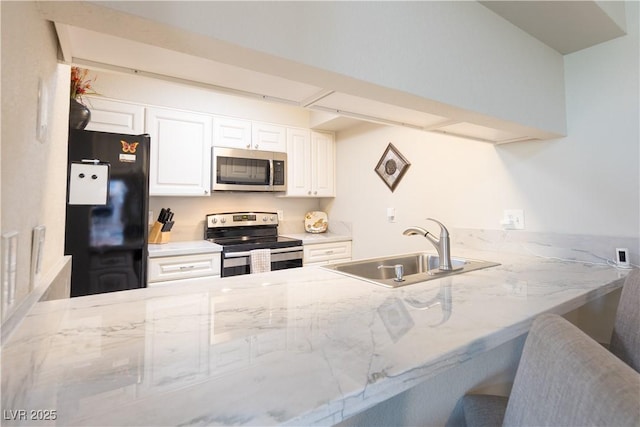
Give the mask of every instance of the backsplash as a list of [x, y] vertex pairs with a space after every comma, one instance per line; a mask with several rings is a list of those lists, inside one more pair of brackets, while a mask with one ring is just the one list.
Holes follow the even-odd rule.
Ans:
[[554, 233], [515, 231], [467, 229], [450, 229], [452, 254], [456, 254], [456, 249], [461, 250], [465, 248], [493, 251], [503, 251], [522, 255], [535, 256], [542, 258], [556, 258], [579, 262], [602, 264], [615, 260], [615, 248], [629, 248], [630, 263], [640, 266], [640, 238], [611, 236], [578, 235]]
[[162, 208], [170, 208], [175, 214], [174, 219], [175, 223], [171, 232], [171, 241], [184, 241], [201, 240], [204, 236], [205, 218], [207, 214], [242, 211], [265, 211], [272, 212], [283, 211], [283, 219], [280, 226], [294, 228], [299, 223], [302, 231], [304, 216], [309, 211], [319, 210], [319, 199], [313, 198], [292, 198], [280, 197], [270, 193], [215, 193], [209, 197], [149, 197], [149, 208], [153, 215], [154, 221]]

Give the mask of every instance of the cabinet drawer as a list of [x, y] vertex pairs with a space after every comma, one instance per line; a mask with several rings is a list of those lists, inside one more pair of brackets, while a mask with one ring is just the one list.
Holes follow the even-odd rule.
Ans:
[[221, 262], [219, 253], [207, 253], [205, 254], [150, 258], [149, 263], [148, 282], [153, 282], [209, 276], [220, 276], [220, 266]]
[[303, 261], [306, 266], [312, 263], [325, 263], [334, 260], [342, 260], [351, 258], [351, 241], [344, 241], [342, 242], [325, 243], [315, 244], [305, 244], [303, 248], [304, 250], [304, 257]]

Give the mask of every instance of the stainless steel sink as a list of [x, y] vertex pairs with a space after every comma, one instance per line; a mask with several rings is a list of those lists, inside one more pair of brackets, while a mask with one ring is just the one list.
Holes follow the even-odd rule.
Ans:
[[[440, 262], [438, 255], [422, 252], [416, 253], [399, 255], [354, 261], [323, 266], [323, 268], [383, 286], [395, 288], [448, 276], [500, 265], [494, 262], [453, 257], [451, 259], [452, 271], [442, 271], [438, 268]], [[403, 266], [404, 276], [402, 281], [396, 281], [396, 275], [393, 268], [378, 268], [382, 266], [392, 267], [399, 264]]]

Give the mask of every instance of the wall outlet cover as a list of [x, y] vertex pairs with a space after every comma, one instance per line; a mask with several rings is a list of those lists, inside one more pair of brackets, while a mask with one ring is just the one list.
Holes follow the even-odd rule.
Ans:
[[524, 215], [524, 211], [521, 209], [505, 209], [503, 213], [503, 218], [501, 224], [504, 229], [510, 230], [521, 230], [525, 228]]

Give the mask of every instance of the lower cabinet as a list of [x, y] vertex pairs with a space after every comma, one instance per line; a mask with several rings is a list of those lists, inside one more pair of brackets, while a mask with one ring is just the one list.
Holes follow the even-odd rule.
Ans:
[[303, 260], [303, 265], [305, 266], [320, 265], [339, 262], [350, 261], [352, 256], [352, 241], [342, 241], [339, 242], [304, 244], [303, 249], [304, 253]]
[[221, 256], [220, 253], [204, 253], [198, 254], [149, 258], [148, 279], [148, 286], [163, 285], [176, 283], [188, 279], [214, 277], [220, 277]]

